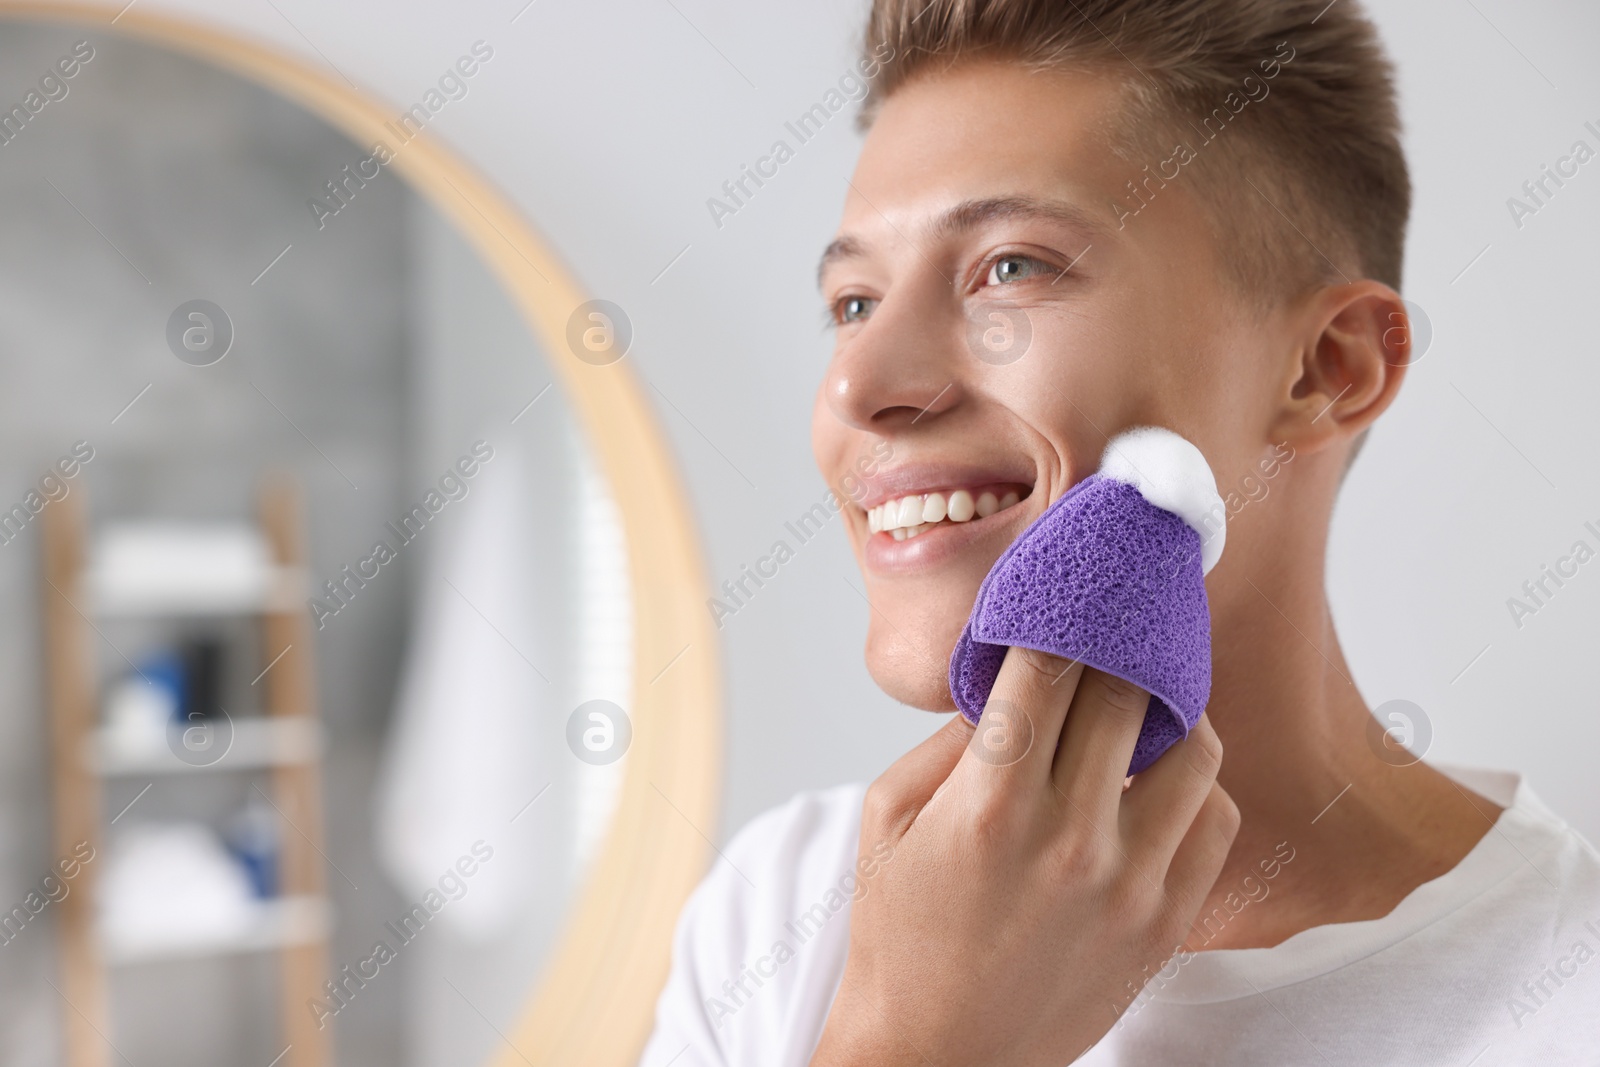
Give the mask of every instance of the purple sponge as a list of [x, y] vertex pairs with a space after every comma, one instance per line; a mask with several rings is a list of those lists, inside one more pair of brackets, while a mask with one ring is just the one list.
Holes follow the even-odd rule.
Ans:
[[967, 720], [977, 723], [1009, 646], [1025, 647], [1071, 659], [1134, 683], [1152, 694], [1128, 773], [1139, 773], [1190, 730], [1205, 710], [1211, 682], [1210, 619], [1203, 578], [1222, 551], [1224, 510], [1209, 468], [1195, 446], [1170, 431], [1144, 427], [1121, 435], [1108, 444], [1100, 472], [1081, 481], [1046, 509], [999, 558], [980, 587], [973, 611], [951, 657], [949, 679], [953, 699]]

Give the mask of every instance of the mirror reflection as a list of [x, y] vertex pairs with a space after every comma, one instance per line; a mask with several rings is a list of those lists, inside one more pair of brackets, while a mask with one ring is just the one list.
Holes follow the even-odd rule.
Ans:
[[0, 716], [5, 766], [0, 1033], [6, 1062], [300, 1065], [479, 1063], [500, 1040], [482, 1018], [513, 1018], [536, 983], [586, 865], [604, 836], [626, 759], [631, 652], [627, 569], [616, 508], [541, 350], [498, 282], [463, 237], [388, 167], [309, 112], [222, 69], [78, 25], [8, 21], [0, 40], [0, 69], [38, 75], [0, 134], [7, 239], [0, 247], [4, 367], [0, 580], [10, 592]]

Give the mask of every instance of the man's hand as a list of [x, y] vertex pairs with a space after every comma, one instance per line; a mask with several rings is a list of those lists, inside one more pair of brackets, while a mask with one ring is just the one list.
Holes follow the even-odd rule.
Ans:
[[877, 778], [866, 793], [860, 839], [862, 856], [886, 840], [893, 848], [893, 862], [880, 867], [851, 913], [849, 960], [812, 1066], [852, 1064], [1020, 1065], [1062, 1067], [1104, 1036], [1143, 984], [1182, 943], [1229, 850], [1240, 820], [1236, 806], [1215, 781], [1223, 749], [1206, 719], [1125, 788], [1125, 776], [1148, 703], [1148, 693], [1120, 679], [1046, 654], [1014, 648], [1009, 652], [977, 729], [958, 716]]

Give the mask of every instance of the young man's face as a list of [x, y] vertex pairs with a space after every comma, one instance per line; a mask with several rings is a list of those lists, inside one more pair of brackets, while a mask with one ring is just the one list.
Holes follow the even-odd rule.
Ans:
[[[1222, 484], [1257, 461], [1268, 446], [1274, 399], [1286, 393], [1285, 336], [1274, 315], [1254, 321], [1222, 274], [1221, 246], [1181, 172], [1119, 228], [1119, 211], [1139, 206], [1126, 185], [1163, 159], [1121, 159], [1110, 149], [1121, 85], [1109, 76], [1084, 73], [1033, 74], [1005, 62], [977, 62], [914, 79], [886, 101], [871, 130], [849, 190], [838, 239], [826, 255], [820, 285], [839, 322], [835, 352], [816, 401], [813, 419], [814, 456], [830, 483], [849, 492], [864, 461], [871, 474], [843, 511], [872, 605], [866, 660], [875, 679], [891, 696], [919, 707], [949, 710], [946, 664], [985, 574], [1011, 541], [1054, 500], [1096, 469], [1107, 438], [1130, 426], [1156, 423], [1186, 436], [1203, 450]], [[909, 496], [937, 493], [959, 518], [969, 496], [981, 512], [963, 523], [947, 518], [898, 541], [891, 531], [870, 532], [868, 509]], [[1009, 506], [985, 515], [984, 493]]]

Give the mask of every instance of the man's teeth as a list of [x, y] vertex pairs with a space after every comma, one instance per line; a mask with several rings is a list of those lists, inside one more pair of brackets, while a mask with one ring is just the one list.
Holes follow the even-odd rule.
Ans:
[[898, 540], [914, 537], [935, 525], [945, 522], [964, 523], [976, 517], [984, 518], [1020, 503], [1020, 493], [1008, 490], [1002, 497], [988, 490], [977, 493], [962, 489], [947, 493], [918, 494], [888, 501], [868, 510], [869, 532], [889, 532]]

